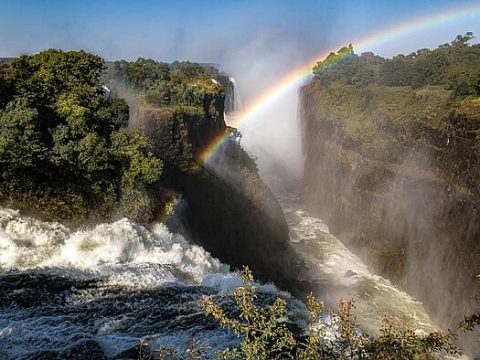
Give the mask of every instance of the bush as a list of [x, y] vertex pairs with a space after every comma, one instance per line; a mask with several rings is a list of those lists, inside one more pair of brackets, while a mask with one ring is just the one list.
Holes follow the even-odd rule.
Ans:
[[351, 45], [340, 50], [336, 53], [332, 53], [324, 60], [317, 63], [313, 68], [313, 72], [317, 81], [322, 85], [327, 86], [337, 81], [349, 85], [364, 86], [372, 84], [391, 86], [405, 86], [420, 87], [428, 85], [438, 85], [452, 91], [457, 97], [480, 96], [480, 44], [469, 45], [469, 41], [474, 38], [472, 32], [464, 35], [459, 35], [449, 44], [442, 45], [433, 50], [425, 49], [420, 49], [408, 55], [398, 55], [391, 59], [386, 59], [371, 53], [364, 53], [359, 56], [354, 54]]
[[[471, 331], [480, 324], [480, 312], [464, 319], [455, 330], [446, 332], [434, 332], [424, 335], [420, 335], [409, 329], [396, 328], [391, 320], [385, 317], [379, 336], [371, 336], [364, 332], [357, 326], [353, 312], [355, 307], [353, 301], [339, 301], [337, 311], [330, 309], [310, 295], [306, 298], [311, 320], [303, 336], [296, 335], [286, 326], [287, 308], [285, 299], [277, 298], [271, 306], [266, 308], [259, 307], [255, 303], [257, 296], [252, 274], [248, 267], [242, 271], [243, 285], [234, 291], [235, 304], [239, 311], [238, 317], [232, 319], [226, 315], [225, 311], [208, 298], [203, 303], [206, 314], [213, 317], [225, 328], [234, 331], [241, 341], [238, 348], [220, 350], [215, 356], [219, 359], [228, 360], [239, 359], [249, 360], [290, 359], [308, 360], [317, 359], [366, 359], [409, 360], [413, 359], [424, 360], [440, 358], [447, 354], [456, 355], [462, 353], [453, 343], [459, 331]], [[146, 342], [142, 339], [139, 344], [139, 359], [145, 360], [160, 359], [208, 359], [208, 345], [201, 345], [194, 339], [189, 348], [180, 353], [175, 350], [163, 346], [155, 352], [150, 351]], [[334, 331], [334, 335], [327, 336], [326, 330]]]
[[205, 106], [206, 97], [214, 98], [223, 95], [223, 87], [219, 84], [213, 82], [211, 73], [198, 64], [187, 62], [175, 62], [169, 65], [165, 63], [157, 62], [151, 59], [138, 58], [135, 62], [119, 61], [115, 62], [112, 72], [107, 80], [122, 80], [129, 87], [140, 93], [147, 105], [156, 107], [171, 106], [195, 107], [203, 110]]
[[[419, 335], [408, 329], [396, 329], [388, 318], [385, 318], [378, 337], [370, 336], [364, 332], [356, 325], [353, 313], [354, 305], [353, 301], [339, 301], [337, 311], [330, 309], [310, 295], [307, 300], [311, 321], [306, 330], [306, 339], [295, 338], [294, 334], [283, 325], [286, 314], [285, 300], [279, 299], [268, 309], [257, 308], [254, 304], [255, 288], [250, 270], [246, 267], [243, 272], [243, 286], [237, 289], [234, 294], [240, 313], [239, 319], [229, 319], [222, 310], [208, 299], [204, 301], [205, 311], [219, 321], [222, 326], [234, 330], [241, 339], [241, 348], [220, 351], [219, 357], [223, 359], [244, 359], [248, 360], [259, 359], [364, 359], [433, 359], [438, 353], [458, 354], [459, 350], [452, 343], [453, 333], [436, 332], [425, 335]], [[326, 316], [331, 322], [330, 328], [335, 330], [333, 337], [325, 335], [326, 327], [324, 321]]]

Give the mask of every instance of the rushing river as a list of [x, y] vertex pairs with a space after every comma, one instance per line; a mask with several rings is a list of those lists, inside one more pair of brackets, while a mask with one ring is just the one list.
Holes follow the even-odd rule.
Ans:
[[381, 327], [383, 318], [386, 314], [399, 325], [410, 327], [420, 333], [426, 333], [439, 328], [430, 318], [422, 304], [404, 292], [399, 290], [386, 279], [382, 277], [371, 273], [366, 265], [334, 236], [330, 234], [328, 226], [321, 220], [310, 216], [301, 206], [295, 198], [288, 199], [284, 197], [281, 201], [290, 230], [290, 240], [304, 263], [304, 271], [298, 276], [304, 281], [312, 285], [312, 291], [320, 298], [326, 301], [332, 306], [340, 299], [354, 299], [356, 318], [363, 329], [372, 334], [376, 332]]
[[[135, 346], [139, 338], [145, 338], [152, 348], [162, 344], [183, 349], [193, 337], [210, 345], [212, 354], [219, 348], [238, 344], [233, 334], [220, 328], [216, 322], [204, 316], [201, 305], [202, 298], [208, 296], [227, 307], [232, 304], [232, 290], [241, 283], [240, 277], [202, 248], [191, 244], [180, 235], [171, 233], [164, 224], [155, 224], [148, 229], [124, 219], [110, 224], [103, 224], [81, 231], [73, 231], [55, 222], [43, 222], [23, 216], [14, 210], [0, 209], [0, 359], [48, 359], [65, 356], [81, 349], [90, 353], [97, 349], [112, 358]], [[305, 263], [299, 277], [312, 286], [317, 296], [333, 304], [338, 298], [355, 299], [357, 317], [362, 327], [370, 331], [377, 329], [385, 313], [419, 331], [429, 331], [436, 328], [419, 302], [394, 287], [384, 278], [371, 274], [366, 266], [337, 239], [328, 232], [328, 227], [320, 220], [309, 216], [294, 199], [283, 199], [282, 204], [290, 227], [292, 244]], [[300, 325], [305, 324], [306, 310], [303, 304], [285, 293], [279, 293], [273, 285], [262, 285], [260, 300], [268, 303], [279, 294], [288, 300], [290, 317]]]
[[[221, 329], [214, 321], [204, 316], [200, 301], [207, 296], [211, 297], [218, 303], [228, 306], [232, 302], [231, 291], [242, 283], [240, 277], [200, 247], [189, 243], [180, 235], [170, 233], [163, 224], [154, 224], [150, 230], [124, 219], [110, 224], [102, 224], [87, 230], [73, 232], [58, 223], [39, 221], [26, 217], [13, 210], [0, 209], [0, 359], [50, 359], [56, 355], [63, 359], [73, 351], [93, 352], [98, 346], [110, 359], [135, 345], [139, 338], [145, 338], [153, 349], [162, 344], [181, 349], [188, 345], [193, 337], [209, 344], [212, 353], [218, 348], [238, 344], [234, 335]], [[264, 285], [259, 288], [262, 293], [261, 300], [270, 302], [278, 293], [273, 285]], [[291, 311], [304, 312], [305, 308], [298, 300], [290, 299]]]

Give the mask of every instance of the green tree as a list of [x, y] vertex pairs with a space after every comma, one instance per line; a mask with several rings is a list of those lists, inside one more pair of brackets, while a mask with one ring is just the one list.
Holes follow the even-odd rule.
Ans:
[[3, 111], [0, 111], [0, 162], [3, 176], [9, 176], [20, 175], [20, 172], [30, 170], [37, 166], [41, 166], [41, 161], [46, 158], [46, 148], [42, 142], [42, 136], [38, 129], [38, 112], [29, 106], [26, 98], [17, 98], [9, 103]]
[[[50, 49], [35, 55], [24, 55], [12, 61], [0, 74], [0, 100], [6, 101], [5, 107], [0, 109], [0, 161], [3, 171], [0, 175], [0, 195], [9, 199], [22, 198], [28, 192], [28, 196], [51, 197], [45, 201], [55, 203], [55, 212], [79, 213], [86, 214], [90, 209], [107, 205], [111, 208], [127, 189], [138, 188], [144, 189], [159, 180], [162, 168], [161, 160], [153, 157], [148, 140], [138, 134], [129, 134], [123, 129], [128, 125], [129, 109], [124, 100], [105, 97], [100, 85], [101, 74], [105, 68], [103, 60], [98, 56], [81, 51], [66, 52]], [[8, 96], [3, 95], [7, 88], [11, 90]], [[75, 212], [65, 211], [65, 207]]]

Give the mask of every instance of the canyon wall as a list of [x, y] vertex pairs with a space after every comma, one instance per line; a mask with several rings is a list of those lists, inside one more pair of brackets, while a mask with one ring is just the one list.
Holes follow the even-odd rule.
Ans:
[[[176, 193], [186, 201], [184, 229], [188, 232], [187, 236], [223, 261], [237, 268], [247, 265], [251, 267], [259, 279], [273, 281], [281, 287], [289, 288], [294, 280], [291, 269], [292, 256], [288, 240], [288, 228], [281, 209], [274, 196], [259, 176], [255, 163], [229, 134], [235, 130], [227, 127], [224, 121], [224, 93], [218, 96], [207, 93], [203, 95], [203, 105], [201, 109], [183, 107], [165, 108], [144, 107], [140, 109], [141, 130], [150, 137], [156, 155], [162, 159], [165, 163], [162, 186]], [[206, 165], [199, 156], [207, 146], [221, 135], [227, 138]]]
[[423, 301], [435, 318], [445, 326], [452, 326], [475, 308], [480, 286], [475, 276], [480, 273], [480, 170], [477, 133], [480, 129], [480, 103], [477, 99], [452, 102], [448, 91], [432, 86], [417, 89], [406, 87], [333, 85], [324, 87], [313, 81], [301, 90], [301, 112], [306, 159], [305, 166], [305, 200], [310, 211], [324, 219], [330, 227], [331, 231], [364, 259], [374, 271], [387, 277]]

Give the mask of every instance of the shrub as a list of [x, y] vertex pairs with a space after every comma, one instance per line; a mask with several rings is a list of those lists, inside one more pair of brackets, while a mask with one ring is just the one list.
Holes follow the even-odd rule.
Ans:
[[[330, 309], [310, 295], [307, 300], [311, 321], [306, 330], [306, 335], [304, 339], [296, 337], [283, 323], [287, 314], [285, 301], [278, 298], [268, 310], [254, 306], [255, 288], [250, 270], [246, 267], [242, 273], [243, 285], [235, 291], [234, 296], [240, 312], [239, 319], [228, 318], [223, 310], [208, 299], [204, 302], [206, 312], [220, 322], [221, 326], [234, 330], [241, 340], [240, 348], [220, 351], [219, 356], [223, 359], [303, 359], [434, 359], [439, 353], [458, 354], [459, 350], [453, 344], [453, 332], [435, 332], [425, 335], [420, 335], [408, 329], [396, 329], [390, 320], [386, 317], [380, 330], [380, 336], [371, 336], [360, 330], [353, 315], [354, 305], [353, 301], [339, 301], [337, 311]], [[324, 321], [328, 317], [331, 323], [330, 328], [335, 330], [333, 336], [325, 336], [326, 327]], [[471, 329], [475, 324], [475, 319], [469, 322]]]
[[[307, 305], [310, 316], [310, 322], [304, 330], [304, 335], [295, 334], [286, 326], [287, 314], [287, 305], [285, 299], [277, 298], [271, 306], [265, 308], [255, 305], [257, 295], [252, 273], [246, 266], [242, 272], [243, 284], [233, 292], [238, 314], [235, 318], [227, 316], [225, 311], [207, 297], [203, 303], [205, 313], [218, 321], [222, 327], [234, 331], [240, 340], [240, 347], [223, 349], [216, 353], [216, 359], [229, 360], [296, 359], [300, 360], [341, 359], [376, 360], [426, 360], [443, 358], [446, 354], [461, 355], [460, 351], [453, 343], [459, 331], [471, 331], [480, 325], [480, 312], [464, 318], [456, 329], [445, 332], [438, 331], [427, 334], [417, 334], [413, 330], [397, 328], [388, 317], [384, 317], [379, 336], [371, 336], [361, 330], [356, 323], [354, 314], [355, 302], [342, 300], [338, 304], [338, 310], [329, 309], [311, 294], [307, 297]], [[144, 339], [140, 339], [137, 350], [139, 360], [198, 360], [211, 358], [208, 344], [201, 344], [194, 339], [183, 352], [164, 346], [152, 352]]]

